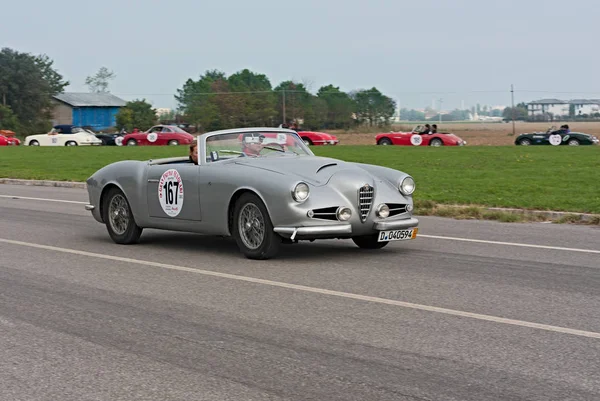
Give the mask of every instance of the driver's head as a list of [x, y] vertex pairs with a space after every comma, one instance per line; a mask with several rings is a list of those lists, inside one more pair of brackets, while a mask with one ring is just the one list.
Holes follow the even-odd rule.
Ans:
[[242, 145], [244, 153], [258, 155], [262, 148], [262, 142], [266, 136], [260, 134], [254, 133], [248, 133], [243, 135], [242, 141]]
[[192, 162], [197, 165], [198, 163], [198, 158], [197, 143], [197, 139], [195, 139], [190, 143], [189, 148], [189, 157]]

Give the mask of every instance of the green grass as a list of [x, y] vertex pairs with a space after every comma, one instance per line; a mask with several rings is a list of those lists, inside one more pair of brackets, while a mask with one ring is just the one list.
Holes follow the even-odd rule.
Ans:
[[[562, 147], [489, 147], [444, 147], [440, 148], [418, 147], [345, 146], [340, 147], [313, 147], [314, 154], [347, 160], [387, 166], [407, 172], [415, 178], [417, 189], [414, 196], [416, 202], [432, 201], [439, 204], [454, 204], [520, 208], [600, 214], [600, 146]], [[128, 159], [142, 160], [165, 157], [187, 155], [187, 147], [59, 147], [22, 147], [0, 148], [0, 177], [70, 181], [84, 181], [99, 168], [116, 161]]]

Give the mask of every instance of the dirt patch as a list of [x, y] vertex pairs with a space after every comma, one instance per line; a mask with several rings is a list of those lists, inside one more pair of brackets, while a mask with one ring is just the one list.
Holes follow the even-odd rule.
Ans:
[[[438, 125], [438, 131], [443, 132], [451, 132], [467, 142], [467, 146], [514, 146], [514, 141], [515, 137], [522, 133], [535, 132], [544, 132], [552, 125], [559, 127], [564, 122], [544, 123], [535, 123], [515, 122], [515, 134], [513, 137], [513, 127], [512, 123], [476, 123], [442, 123]], [[340, 141], [340, 145], [375, 145], [375, 136], [379, 133], [389, 131], [379, 131], [371, 129], [364, 129], [366, 130], [346, 131], [339, 130], [325, 131], [337, 136]], [[570, 129], [574, 132], [580, 132], [600, 136], [600, 122], [569, 122]], [[399, 125], [394, 125], [392, 129], [396, 131], [410, 131], [414, 125], [410, 124], [401, 124]]]

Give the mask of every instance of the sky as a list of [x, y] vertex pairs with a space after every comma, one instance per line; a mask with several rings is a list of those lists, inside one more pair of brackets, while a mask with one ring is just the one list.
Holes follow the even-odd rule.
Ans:
[[599, 72], [600, 54], [597, 50], [600, 33], [598, 0], [410, 0], [308, 0], [296, 1], [274, 0], [231, 1], [175, 0], [104, 0], [100, 1], [50, 0], [2, 1], [4, 14], [0, 24], [0, 46], [35, 54], [45, 54], [55, 61], [54, 67], [70, 82], [67, 92], [88, 92], [85, 78], [104, 66], [117, 74], [108, 87], [112, 93], [126, 100], [145, 99], [157, 107], [176, 108], [175, 93], [189, 78], [197, 79], [208, 70], [220, 70], [229, 75], [246, 68], [267, 75], [273, 87], [285, 80], [303, 81], [314, 94], [320, 86], [331, 84], [345, 91], [376, 88], [403, 107], [418, 108], [433, 106], [448, 110], [476, 105], [510, 105], [512, 84], [515, 103], [543, 98], [600, 98]]

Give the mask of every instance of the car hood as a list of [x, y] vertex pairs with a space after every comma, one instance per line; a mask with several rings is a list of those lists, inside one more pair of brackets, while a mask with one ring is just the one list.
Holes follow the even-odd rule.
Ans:
[[270, 171], [282, 174], [297, 176], [299, 180], [303, 180], [312, 185], [317, 186], [325, 185], [335, 173], [351, 170], [356, 174], [365, 174], [369, 175], [365, 170], [353, 164], [338, 159], [315, 156], [280, 156], [278, 157], [252, 158], [245, 158], [245, 160], [236, 160], [236, 164], [241, 164], [246, 166]]

